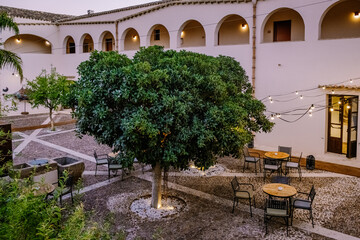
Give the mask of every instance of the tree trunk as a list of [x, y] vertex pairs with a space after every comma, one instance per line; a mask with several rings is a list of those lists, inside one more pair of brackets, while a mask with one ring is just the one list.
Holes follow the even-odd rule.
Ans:
[[154, 208], [160, 208], [161, 206], [161, 173], [162, 173], [161, 169], [160, 162], [156, 162], [156, 164], [154, 168], [153, 169], [153, 175], [152, 192], [152, 196], [151, 207]]
[[54, 121], [52, 115], [52, 109], [50, 109], [49, 116], [50, 117], [51, 131], [55, 131]]

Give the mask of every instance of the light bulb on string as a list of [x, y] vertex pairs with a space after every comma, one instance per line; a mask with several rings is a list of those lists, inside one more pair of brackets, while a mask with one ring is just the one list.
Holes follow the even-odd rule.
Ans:
[[312, 111], [314, 108], [315, 110], [315, 107], [313, 103], [311, 106]]
[[333, 90], [330, 92], [333, 94], [336, 92]]
[[272, 119], [270, 120], [274, 120], [274, 115], [272, 114], [270, 118]]
[[299, 94], [297, 90], [295, 93], [297, 96]]
[[270, 103], [273, 103], [273, 101], [274, 100], [270, 99]]
[[310, 108], [309, 111], [310, 112], [314, 111]]
[[324, 90], [327, 88], [324, 86], [321, 88]]
[[281, 114], [277, 113], [276, 116], [278, 118], [282, 117], [281, 116]]
[[353, 81], [354, 80], [350, 79], [350, 83], [353, 83]]
[[301, 94], [300, 99], [303, 99], [303, 96]]
[[312, 112], [309, 112], [309, 117], [312, 117]]
[[273, 98], [270, 96], [267, 98], [270, 100]]

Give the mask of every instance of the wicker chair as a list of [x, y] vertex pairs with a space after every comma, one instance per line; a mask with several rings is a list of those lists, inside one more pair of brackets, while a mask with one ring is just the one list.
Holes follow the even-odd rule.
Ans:
[[308, 210], [310, 213], [310, 218], [312, 222], [312, 226], [314, 227], [314, 224], [312, 212], [312, 204], [315, 197], [316, 193], [314, 186], [315, 185], [313, 185], [310, 191], [310, 193], [299, 192], [297, 193], [303, 194], [307, 196], [307, 199], [300, 199], [296, 198], [292, 200], [292, 214], [291, 223], [292, 225], [293, 217], [293, 212], [295, 209], [299, 209]]
[[302, 156], [302, 152], [300, 156], [301, 157], [299, 157], [297, 162], [286, 162], [285, 168], [286, 172], [286, 174], [288, 173], [291, 168], [296, 169], [298, 170], [300, 181], [301, 181], [302, 176], [300, 163]]
[[264, 220], [266, 231], [266, 235], [268, 231], [268, 224], [272, 217], [279, 217], [284, 219], [287, 227], [287, 236], [288, 236], [289, 216], [290, 218], [289, 209], [289, 205], [287, 200], [266, 199], [265, 207], [264, 212]]
[[255, 208], [256, 206], [256, 205], [254, 193], [254, 187], [252, 184], [248, 183], [239, 183], [236, 177], [236, 175], [231, 182], [231, 185], [233, 190], [234, 196], [232, 213], [234, 213], [235, 207], [235, 202], [238, 206], [238, 203], [239, 199], [247, 199], [249, 202], [250, 212], [252, 218], [252, 201], [254, 205]]
[[[255, 164], [255, 172], [257, 175], [257, 168], [256, 166], [259, 161], [259, 172], [261, 172], [261, 168], [260, 161], [261, 158], [259, 153], [255, 152], [249, 152], [247, 147], [244, 147], [243, 150], [244, 161], [243, 172], [245, 171], [245, 166], [247, 162], [248, 167], [250, 162], [251, 163]], [[256, 157], [254, 156], [250, 156], [252, 155], [256, 155]]]

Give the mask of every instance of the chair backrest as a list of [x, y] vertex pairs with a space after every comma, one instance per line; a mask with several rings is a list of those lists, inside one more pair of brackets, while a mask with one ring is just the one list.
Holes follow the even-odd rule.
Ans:
[[291, 156], [292, 147], [278, 146], [278, 151], [280, 152], [284, 152], [290, 155]]
[[94, 157], [97, 161], [98, 159], [98, 157], [96, 151], [94, 149]]
[[231, 182], [231, 185], [234, 192], [239, 189], [239, 183], [236, 177], [236, 175]]
[[244, 158], [245, 157], [249, 157], [250, 155], [247, 147], [245, 146], [243, 149]]
[[271, 182], [274, 183], [280, 183], [290, 185], [290, 178], [285, 176], [275, 176], [271, 178]]
[[313, 184], [309, 194], [308, 199], [312, 200], [311, 201], [311, 203], [312, 203], [315, 197], [316, 193], [314, 186]]
[[263, 163], [264, 161], [264, 165], [277, 165], [275, 166], [279, 165], [278, 162], [278, 160], [269, 158], [264, 158]]
[[302, 151], [298, 160], [298, 163], [300, 167], [300, 164], [302, 156]]
[[265, 203], [266, 208], [282, 210], [286, 210], [287, 214], [288, 212], [288, 201], [286, 200], [267, 199], [266, 200], [266, 205]]

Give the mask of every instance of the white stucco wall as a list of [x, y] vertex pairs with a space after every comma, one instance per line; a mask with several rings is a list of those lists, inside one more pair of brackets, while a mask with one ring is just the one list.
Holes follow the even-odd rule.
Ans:
[[[257, 99], [264, 99], [268, 110], [267, 115], [299, 108], [306, 109], [313, 103], [316, 107], [312, 117], [306, 116], [294, 123], [285, 123], [278, 119], [272, 132], [268, 134], [257, 134], [255, 141], [255, 146], [267, 150], [276, 150], [278, 145], [293, 146], [294, 156], [303, 152], [303, 156], [311, 154], [319, 159], [352, 165], [360, 166], [360, 154], [359, 150], [357, 159], [346, 159], [343, 155], [326, 153], [327, 129], [326, 110], [318, 111], [321, 107], [326, 105], [326, 95], [331, 91], [319, 89], [307, 92], [301, 92], [301, 90], [315, 88], [320, 85], [337, 83], [352, 78], [360, 77], [360, 54], [354, 54], [360, 52], [360, 38], [352, 38], [332, 40], [319, 40], [320, 24], [323, 14], [335, 1], [320, 2], [315, 0], [267, 0], [258, 2], [257, 6], [256, 47], [256, 76], [255, 91]], [[223, 55], [234, 57], [242, 65], [251, 80], [252, 70], [252, 2], [248, 3], [229, 4], [176, 5], [145, 14], [119, 23], [118, 28], [118, 45], [121, 53], [132, 57], [136, 51], [132, 50], [124, 51], [124, 37], [127, 30], [132, 27], [137, 31], [140, 39], [140, 46], [150, 46], [150, 35], [154, 26], [161, 23], [169, 32], [170, 48], [178, 50], [184, 49], [214, 56]], [[28, 33], [37, 35], [52, 42], [53, 52], [48, 57], [40, 54], [21, 55], [24, 62], [24, 74], [26, 78], [32, 79], [39, 74], [44, 67], [49, 69], [51, 65], [55, 66], [60, 73], [69, 76], [77, 76], [76, 67], [89, 57], [89, 53], [81, 53], [81, 36], [86, 33], [90, 34], [94, 41], [94, 48], [100, 50], [103, 33], [108, 30], [116, 38], [115, 24], [80, 24], [76, 25], [38, 25], [32, 26], [20, 25], [21, 34]], [[305, 32], [303, 41], [278, 42], [263, 42], [265, 24], [270, 14], [280, 8], [287, 8], [296, 10], [304, 20]], [[246, 19], [250, 38], [247, 44], [217, 46], [217, 31], [222, 20], [233, 13]], [[180, 36], [182, 27], [187, 21], [192, 19], [201, 23], [204, 29], [206, 38], [204, 46], [181, 48]], [[11, 75], [12, 71], [2, 70], [0, 74], [0, 90], [6, 85], [11, 91], [20, 89], [20, 83]], [[68, 36], [73, 37], [76, 45], [76, 54], [65, 54], [65, 44], [64, 39]], [[124, 13], [113, 13], [92, 18], [100, 21], [120, 19]], [[275, 102], [271, 104], [266, 97], [295, 92], [300, 91], [298, 96], [302, 94], [304, 99], [287, 100], [297, 97], [294, 93], [281, 97], [274, 97]], [[358, 92], [345, 91], [336, 93], [348, 95], [359, 95]], [[5, 32], [2, 36], [3, 41], [13, 34]], [[286, 119], [291, 120], [297, 117], [282, 116]], [[89, 19], [75, 21], [81, 22]]]

